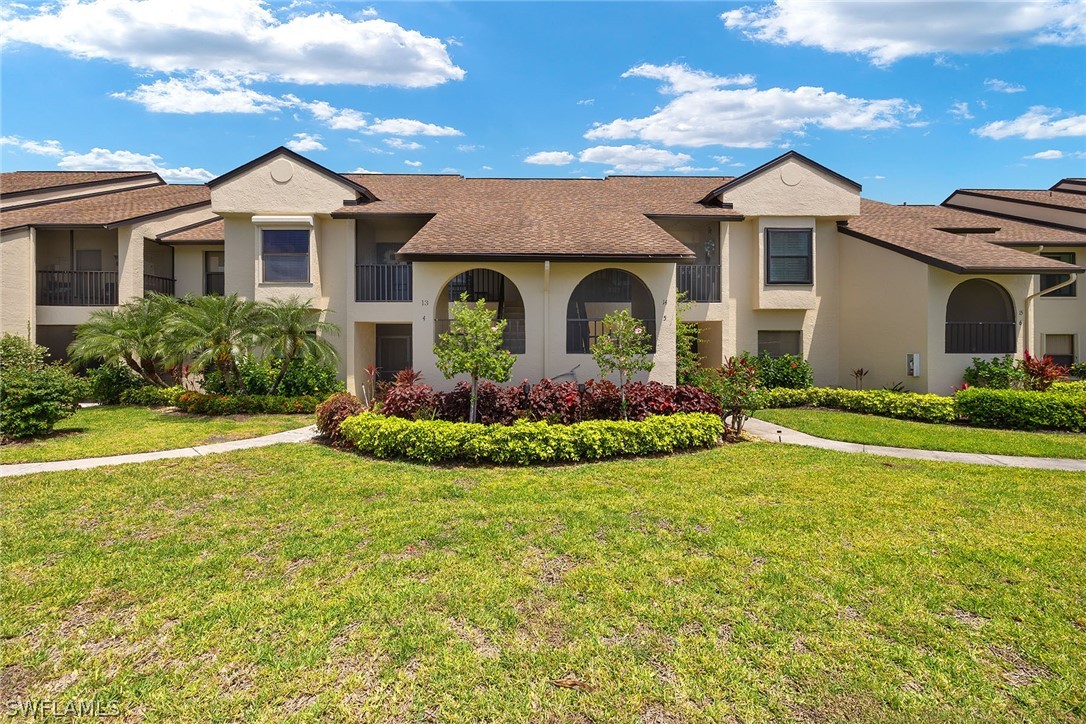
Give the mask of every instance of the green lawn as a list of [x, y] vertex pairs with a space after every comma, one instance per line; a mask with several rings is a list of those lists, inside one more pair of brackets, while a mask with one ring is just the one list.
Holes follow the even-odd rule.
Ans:
[[49, 461], [125, 454], [164, 450], [255, 437], [311, 425], [314, 420], [313, 415], [251, 415], [224, 417], [209, 417], [159, 411], [137, 407], [94, 407], [78, 410], [75, 415], [57, 424], [54, 434], [46, 438], [0, 445], [0, 464]]
[[804, 408], [760, 410], [755, 417], [822, 438], [864, 444], [932, 450], [1041, 457], [1054, 457], [1086, 459], [1086, 434], [1074, 433], [996, 430], [953, 425], [923, 423], [856, 413]]
[[359, 719], [564, 721], [889, 720], [1082, 720], [1086, 710], [1086, 475], [894, 460], [765, 443], [746, 443], [675, 457], [532, 469], [440, 468], [372, 461], [310, 443], [122, 467], [2, 479], [0, 626], [6, 698], [116, 701], [123, 717], [186, 721]]

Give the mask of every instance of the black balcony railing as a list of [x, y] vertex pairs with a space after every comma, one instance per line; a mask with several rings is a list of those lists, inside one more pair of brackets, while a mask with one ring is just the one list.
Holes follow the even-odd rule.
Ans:
[[1016, 352], [1016, 322], [948, 322], [945, 326], [945, 353], [1002, 354]]
[[357, 264], [356, 269], [356, 302], [407, 301], [412, 301], [412, 268], [410, 264]]
[[698, 303], [721, 302], [720, 278], [721, 269], [719, 265], [678, 264], [678, 292], [685, 294], [685, 300]]
[[[503, 335], [502, 348], [514, 354], [525, 354], [525, 319], [506, 319], [506, 325]], [[435, 343], [440, 335], [449, 331], [451, 319], [435, 319]]]
[[146, 274], [144, 276], [144, 293], [153, 292], [169, 296], [175, 296], [175, 279]]
[[[567, 318], [567, 333], [566, 338], [567, 354], [579, 354], [590, 353], [593, 345], [598, 337], [606, 333], [606, 327], [602, 318]], [[651, 347], [654, 352], [656, 345], [655, 326], [654, 321], [644, 321], [644, 326], [651, 338]]]
[[38, 304], [52, 306], [113, 306], [118, 304], [117, 272], [109, 271], [37, 271], [37, 294]]

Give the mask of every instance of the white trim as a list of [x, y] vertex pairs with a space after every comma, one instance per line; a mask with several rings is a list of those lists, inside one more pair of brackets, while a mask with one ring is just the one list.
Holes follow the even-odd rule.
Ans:
[[314, 217], [310, 215], [308, 216], [283, 216], [261, 215], [254, 215], [252, 218], [252, 223], [259, 226], [274, 225], [303, 225], [314, 226]]

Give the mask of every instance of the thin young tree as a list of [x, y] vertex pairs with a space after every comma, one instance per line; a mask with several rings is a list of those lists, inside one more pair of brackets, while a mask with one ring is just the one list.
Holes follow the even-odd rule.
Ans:
[[87, 322], [76, 326], [73, 342], [68, 349], [69, 358], [78, 363], [110, 362], [120, 361], [150, 384], [162, 387], [168, 386], [163, 375], [170, 362], [171, 355], [163, 333], [170, 320], [180, 307], [180, 302], [174, 297], [153, 293], [121, 305], [115, 310], [100, 310], [93, 313]]
[[226, 296], [211, 295], [191, 298], [176, 311], [166, 324], [165, 341], [178, 356], [191, 357], [191, 370], [200, 371], [210, 367], [218, 370], [231, 393], [244, 392], [244, 383], [237, 365], [237, 359], [246, 354], [258, 344], [263, 326], [260, 306], [255, 302], [242, 299], [236, 293]]
[[511, 369], [517, 357], [501, 347], [506, 320], [498, 320], [496, 311], [489, 309], [481, 298], [472, 306], [465, 292], [450, 308], [450, 328], [448, 332], [441, 334], [434, 349], [438, 367], [448, 380], [457, 374], [466, 373], [471, 379], [469, 422], [475, 423], [478, 393], [478, 383], [480, 379], [502, 382], [508, 381]]
[[296, 297], [283, 300], [274, 300], [262, 307], [263, 324], [259, 339], [266, 353], [278, 358], [280, 362], [279, 371], [268, 393], [277, 394], [289, 368], [296, 360], [335, 364], [338, 360], [338, 353], [325, 336], [339, 334], [340, 330], [337, 325], [321, 320], [322, 310], [312, 307], [309, 300], [302, 300]]
[[618, 371], [621, 410], [624, 418], [626, 417], [626, 386], [630, 377], [640, 371], [650, 371], [655, 363], [649, 358], [652, 353], [652, 339], [644, 322], [633, 317], [629, 310], [624, 309], [605, 315], [603, 322], [605, 334], [599, 336], [593, 344], [591, 353], [602, 375], [606, 376], [612, 372]]

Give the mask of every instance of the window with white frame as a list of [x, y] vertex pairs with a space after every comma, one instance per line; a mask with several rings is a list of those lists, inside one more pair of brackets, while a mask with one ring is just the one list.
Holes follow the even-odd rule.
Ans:
[[766, 284], [791, 284], [808, 285], [813, 284], [813, 230], [800, 228], [771, 228], [765, 230]]
[[310, 229], [263, 229], [261, 237], [261, 250], [263, 265], [263, 282], [304, 283], [310, 281]]

